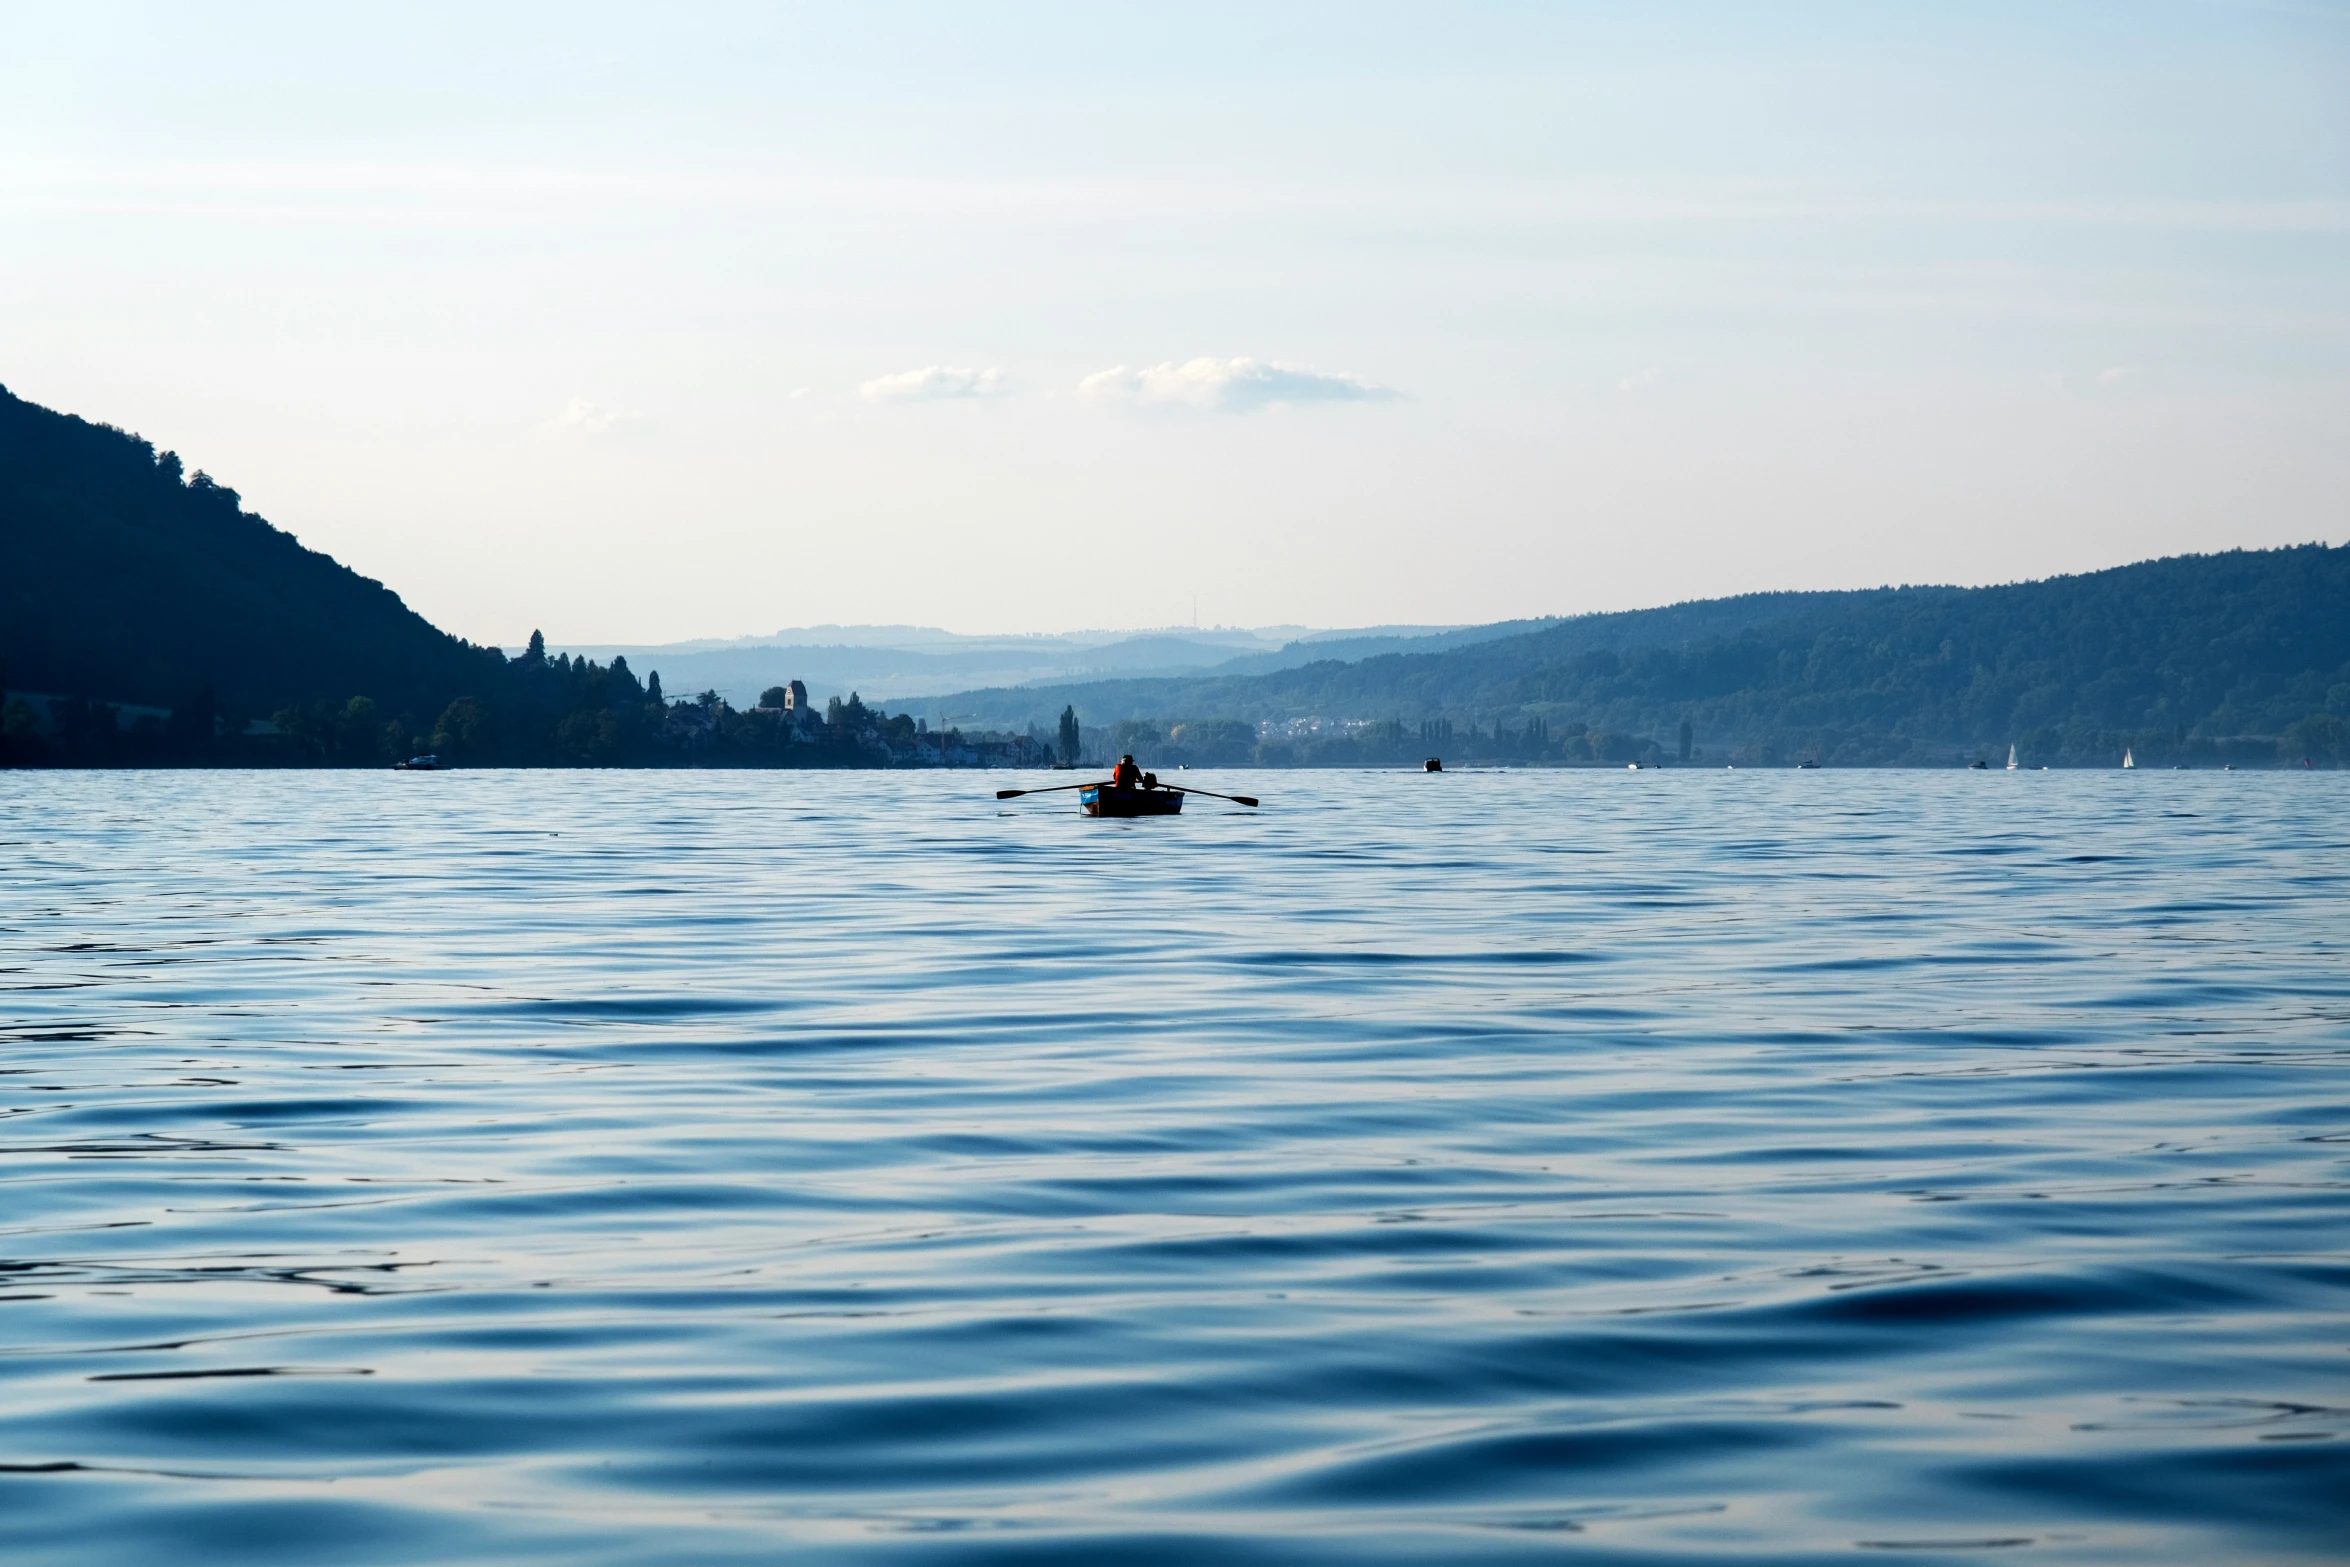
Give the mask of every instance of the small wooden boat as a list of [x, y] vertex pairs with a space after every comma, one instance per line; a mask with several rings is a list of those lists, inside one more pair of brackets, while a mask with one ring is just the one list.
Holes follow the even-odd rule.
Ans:
[[1126, 818], [1180, 814], [1184, 794], [1179, 790], [1153, 787], [1135, 788], [1120, 788], [1105, 784], [1085, 786], [1080, 792], [1080, 808], [1086, 816], [1104, 818]]
[[447, 770], [445, 765], [438, 760], [437, 755], [427, 754], [414, 756], [405, 761], [393, 764], [393, 770]]

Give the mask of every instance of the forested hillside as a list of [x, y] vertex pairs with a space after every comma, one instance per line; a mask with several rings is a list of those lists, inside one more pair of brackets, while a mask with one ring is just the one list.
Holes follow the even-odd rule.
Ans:
[[433, 627], [392, 593], [241, 508], [237, 493], [132, 434], [26, 403], [0, 389], [0, 692], [0, 762], [18, 765], [382, 765], [426, 749], [462, 764], [868, 766], [903, 761], [985, 761], [1016, 746], [953, 734], [916, 736], [914, 721], [849, 699], [822, 712], [736, 711], [710, 691], [674, 702], [616, 657], [608, 664], [545, 654], [538, 637], [520, 658], [468, 644]]
[[1946, 765], [2016, 745], [2026, 761], [2111, 764], [2127, 746], [2144, 762], [2350, 760], [2350, 547], [2315, 546], [2154, 560], [2092, 574], [1991, 588], [1901, 588], [1849, 593], [1762, 595], [1566, 621], [1543, 631], [1430, 654], [1400, 654], [1266, 673], [974, 693], [941, 699], [944, 712], [978, 722], [1027, 722], [1072, 705], [1082, 721], [1179, 760], [1397, 761], [1440, 742], [1457, 755], [1561, 761], [1677, 760], [1686, 723], [1693, 759]]
[[118, 429], [50, 411], [0, 390], [0, 650], [12, 687], [179, 708], [203, 691], [227, 707], [265, 714], [283, 703], [366, 693], [385, 705], [436, 712], [452, 693], [475, 683], [487, 654], [437, 630], [391, 592], [240, 508], [238, 493], [200, 472], [184, 478], [180, 459]]

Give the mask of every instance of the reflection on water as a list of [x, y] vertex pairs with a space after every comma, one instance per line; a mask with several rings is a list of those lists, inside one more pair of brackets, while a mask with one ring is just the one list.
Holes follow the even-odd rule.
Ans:
[[1269, 804], [1103, 824], [1052, 799], [996, 804], [997, 776], [573, 774], [0, 775], [0, 1508], [10, 1561], [655, 1563], [953, 1557], [1013, 1561], [1795, 1561], [1887, 1550], [1913, 1561], [2277, 1561], [2338, 1559], [2349, 1536], [2350, 780], [2336, 775], [1583, 773], [1217, 776]]

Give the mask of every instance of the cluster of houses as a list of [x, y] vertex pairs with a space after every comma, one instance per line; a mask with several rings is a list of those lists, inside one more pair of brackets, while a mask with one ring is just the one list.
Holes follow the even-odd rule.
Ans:
[[689, 745], [748, 723], [772, 743], [852, 754], [858, 764], [917, 767], [1043, 767], [1052, 760], [1051, 745], [1035, 734], [935, 729], [909, 714], [887, 715], [854, 696], [821, 712], [811, 704], [805, 683], [796, 679], [764, 692], [759, 703], [737, 715], [721, 699], [672, 706], [667, 724]]

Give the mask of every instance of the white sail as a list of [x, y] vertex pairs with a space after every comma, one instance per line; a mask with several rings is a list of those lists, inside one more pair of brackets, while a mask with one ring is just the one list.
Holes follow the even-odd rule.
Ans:
[[2130, 748], [2125, 748], [2125, 754], [2121, 765], [2125, 769], [2134, 769], [2134, 759]]
[[2009, 755], [2006, 765], [2006, 770], [2018, 770], [2018, 760], [2015, 746], [2011, 744]]

